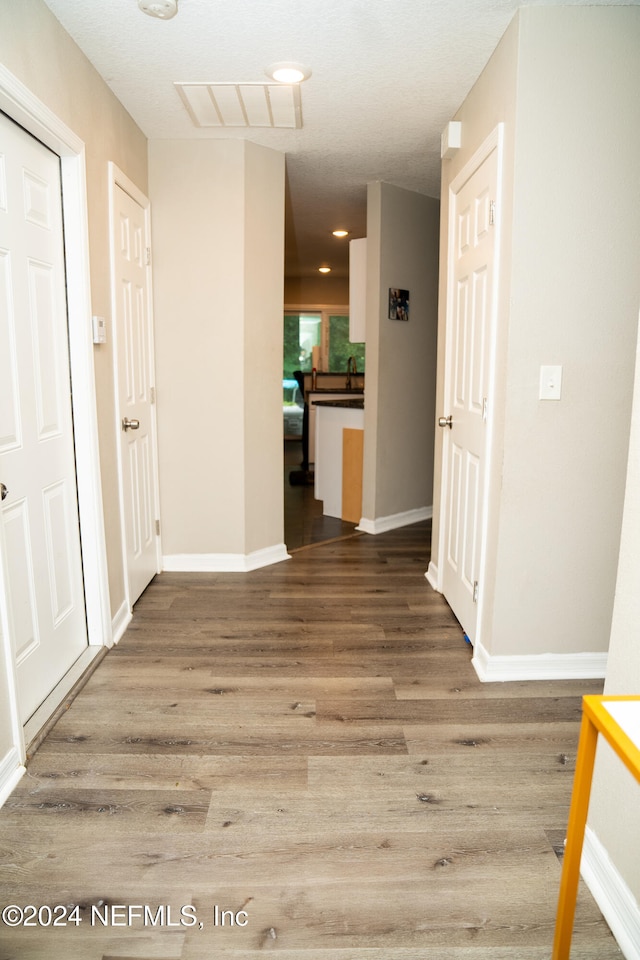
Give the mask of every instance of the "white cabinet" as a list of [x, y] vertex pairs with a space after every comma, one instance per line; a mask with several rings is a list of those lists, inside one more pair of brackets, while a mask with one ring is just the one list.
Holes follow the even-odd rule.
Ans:
[[315, 440], [315, 466], [314, 470], [315, 484], [314, 494], [315, 498], [323, 501], [323, 514], [335, 517], [342, 518], [343, 448], [343, 429], [348, 428], [358, 430], [364, 430], [364, 409], [326, 405], [317, 405]]
[[[320, 393], [309, 392], [308, 397], [309, 412], [308, 429], [309, 430], [308, 453], [310, 463], [314, 463], [315, 458], [316, 416], [316, 403], [319, 401], [326, 401], [328, 398], [326, 389]], [[353, 398], [353, 392], [348, 392], [342, 393], [338, 392], [334, 393], [332, 391], [331, 396], [332, 400]]]

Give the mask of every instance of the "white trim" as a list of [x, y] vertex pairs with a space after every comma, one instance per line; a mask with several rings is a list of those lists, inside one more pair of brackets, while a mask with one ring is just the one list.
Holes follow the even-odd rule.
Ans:
[[247, 554], [182, 554], [164, 555], [163, 560], [163, 570], [174, 572], [247, 572], [286, 560], [290, 559], [285, 543], [272, 547], [263, 549]]
[[604, 917], [626, 960], [640, 960], [640, 906], [622, 877], [616, 868], [607, 851], [593, 830], [588, 826], [585, 832], [581, 866], [581, 873], [589, 889]]
[[113, 643], [116, 644], [120, 641], [132, 619], [132, 611], [126, 598], [113, 618], [112, 623], [112, 629]]
[[[115, 221], [116, 187], [120, 187], [143, 211], [145, 230], [144, 244], [151, 250], [150, 201], [128, 176], [111, 160], [108, 164], [110, 272], [112, 326], [114, 387], [114, 426], [116, 442], [122, 554], [125, 598], [129, 613], [132, 607], [127, 546], [126, 512], [124, 508], [124, 475], [120, 437], [121, 412], [120, 401], [120, 373], [118, 365], [117, 304], [115, 265], [116, 226]], [[160, 519], [160, 508], [157, 431], [157, 406], [154, 402], [150, 406], [151, 421], [149, 433], [153, 460], [153, 519]], [[150, 388], [156, 388], [152, 272], [151, 264], [147, 263], [145, 274], [147, 305], [149, 323], [148, 362], [151, 378]], [[160, 535], [155, 536], [155, 553], [156, 573], [160, 573], [162, 555]]]
[[432, 518], [433, 514], [433, 506], [428, 506], [407, 511], [384, 517], [377, 518], [372, 520], [362, 517], [359, 524], [355, 529], [373, 535], [380, 534], [395, 529], [423, 521]]
[[12, 746], [0, 763], [0, 808], [3, 805], [26, 771], [25, 767], [21, 762], [18, 749]]
[[532, 680], [579, 679], [600, 679], [605, 678], [608, 654], [604, 652], [565, 654], [515, 655], [511, 656], [497, 655], [492, 657], [480, 643], [476, 641], [472, 663], [481, 682], [498, 682]]
[[[6, 676], [7, 703], [10, 725], [12, 748], [16, 750], [21, 763], [26, 760], [26, 751], [19, 704], [16, 665], [13, 644], [11, 639], [8, 604], [0, 602], [0, 676], [4, 665]], [[4, 565], [7, 554], [3, 527], [0, 523], [0, 596], [8, 596], [8, 575]]]
[[438, 592], [441, 592], [439, 570], [436, 564], [431, 561], [425, 574], [425, 577], [433, 589]]
[[[72, 383], [72, 402], [76, 443], [76, 468], [87, 622], [87, 639], [90, 647], [100, 647], [111, 643], [111, 625], [107, 559], [102, 494], [91, 324], [91, 298], [85, 158], [84, 142], [19, 80], [0, 63], [0, 109], [60, 157], [66, 270], [70, 362]], [[21, 758], [25, 755], [24, 732], [20, 723], [15, 685], [15, 674], [13, 668], [8, 675], [14, 746]], [[4, 646], [11, 644], [5, 633]]]
[[[488, 545], [488, 518], [490, 498], [491, 465], [495, 456], [494, 439], [496, 360], [502, 233], [503, 181], [504, 125], [501, 121], [491, 132], [451, 182], [448, 189], [449, 204], [447, 246], [447, 285], [444, 374], [443, 394], [445, 405], [449, 402], [451, 387], [451, 343], [453, 327], [453, 269], [454, 260], [452, 249], [455, 239], [456, 196], [466, 183], [493, 151], [497, 151], [496, 194], [498, 216], [495, 226], [493, 260], [493, 301], [489, 334], [490, 340], [487, 382], [488, 416], [486, 426], [485, 448], [482, 466], [482, 507], [478, 581], [483, 584], [486, 579], [486, 560]], [[449, 431], [444, 430], [442, 438], [441, 458], [440, 517], [438, 548], [438, 559], [444, 558], [446, 553], [448, 471], [447, 443]], [[487, 591], [480, 590], [474, 624], [465, 626], [476, 643], [482, 639], [484, 604]], [[445, 562], [441, 565], [438, 591], [443, 592]]]

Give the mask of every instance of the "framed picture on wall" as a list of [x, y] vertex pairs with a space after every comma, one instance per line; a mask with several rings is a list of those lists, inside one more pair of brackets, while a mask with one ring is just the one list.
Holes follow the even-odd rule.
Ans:
[[389, 288], [389, 300], [388, 317], [392, 320], [408, 321], [409, 317], [409, 291], [396, 288]]

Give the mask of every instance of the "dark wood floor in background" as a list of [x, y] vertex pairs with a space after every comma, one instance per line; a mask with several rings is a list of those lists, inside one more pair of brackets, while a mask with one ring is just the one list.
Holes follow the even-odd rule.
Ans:
[[301, 440], [287, 439], [284, 443], [284, 522], [285, 542], [289, 551], [297, 550], [307, 546], [354, 533], [356, 525], [337, 518], [323, 515], [323, 502], [315, 499], [313, 483], [290, 483], [290, 474], [296, 474], [300, 480], [303, 453]]
[[[159, 575], [136, 605], [134, 620], [118, 647], [111, 651], [36, 753], [23, 780], [0, 813], [0, 901], [4, 904], [80, 905], [78, 926], [0, 930], [0, 960], [253, 960], [262, 955], [283, 960], [549, 960], [560, 874], [558, 856], [567, 820], [582, 694], [601, 689], [590, 681], [480, 685], [470, 663], [471, 653], [450, 610], [424, 579], [429, 549], [428, 523], [374, 537], [362, 535], [298, 551], [289, 561], [246, 575]], [[611, 960], [621, 955], [585, 888], [580, 893], [572, 959]], [[177, 925], [160, 929], [134, 915], [129, 926], [122, 906], [147, 904]], [[244, 926], [216, 923], [215, 906], [249, 921]], [[197, 910], [197, 926], [180, 926], [180, 908], [190, 904]], [[91, 916], [91, 907], [113, 910], [110, 928]]]

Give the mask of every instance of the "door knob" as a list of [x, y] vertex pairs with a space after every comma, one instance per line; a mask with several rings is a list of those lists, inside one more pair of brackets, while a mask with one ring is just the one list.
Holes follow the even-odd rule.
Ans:
[[139, 429], [140, 425], [140, 421], [137, 419], [129, 419], [125, 417], [122, 420], [122, 427], [123, 431], [131, 430], [135, 430]]
[[5, 484], [1, 482], [0, 483], [0, 500], [4, 501], [8, 495], [9, 491]]
[[452, 430], [452, 416], [450, 415], [447, 417], [440, 417], [437, 424], [441, 427], [448, 427]]

